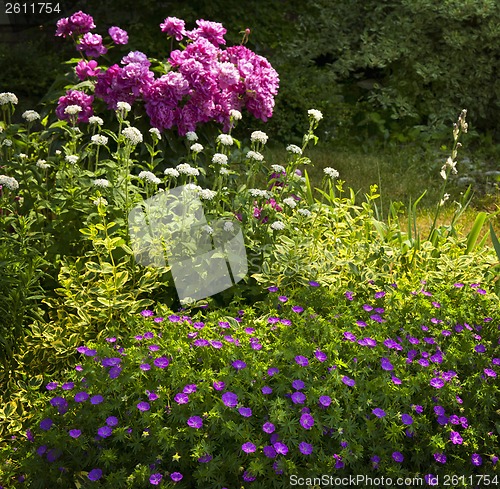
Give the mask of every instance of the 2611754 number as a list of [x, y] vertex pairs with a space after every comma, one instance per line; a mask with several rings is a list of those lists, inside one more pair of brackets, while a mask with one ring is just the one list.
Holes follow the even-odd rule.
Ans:
[[59, 3], [44, 3], [39, 2], [35, 3], [5, 3], [5, 14], [46, 14], [59, 13], [61, 10]]

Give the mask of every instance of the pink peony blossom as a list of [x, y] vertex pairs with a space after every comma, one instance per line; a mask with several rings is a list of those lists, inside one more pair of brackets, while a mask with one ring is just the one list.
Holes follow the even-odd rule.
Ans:
[[58, 103], [56, 110], [56, 116], [62, 120], [70, 120], [70, 116], [65, 113], [65, 108], [70, 105], [77, 105], [81, 107], [82, 111], [78, 113], [78, 117], [77, 122], [88, 122], [89, 118], [93, 115], [92, 103], [95, 97], [86, 94], [83, 92], [75, 90], [68, 90], [65, 96], [60, 97]]

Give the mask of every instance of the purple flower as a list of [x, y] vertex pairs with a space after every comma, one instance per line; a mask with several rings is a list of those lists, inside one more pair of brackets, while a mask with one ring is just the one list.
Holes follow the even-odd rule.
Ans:
[[381, 368], [387, 371], [392, 371], [394, 368], [388, 358], [383, 357], [381, 360]]
[[347, 300], [352, 301], [354, 298], [354, 293], [350, 291], [346, 291], [345, 294], [344, 294]]
[[191, 416], [187, 421], [187, 425], [192, 428], [198, 429], [202, 427], [203, 425], [203, 421], [201, 417], [197, 416]]
[[298, 379], [292, 382], [292, 387], [297, 390], [300, 390], [304, 388], [305, 386], [304, 382], [302, 380]]
[[277, 368], [272, 367], [268, 369], [267, 374], [270, 376], [274, 376], [275, 374], [279, 373], [279, 369]]
[[111, 427], [118, 425], [118, 418], [114, 416], [109, 416], [106, 420], [106, 424]]
[[48, 418], [44, 418], [40, 423], [40, 428], [45, 431], [48, 431], [52, 427], [53, 423], [52, 419]]
[[407, 425], [411, 425], [413, 422], [413, 418], [408, 414], [404, 414], [401, 416], [402, 422], [403, 424]]
[[165, 357], [158, 357], [157, 359], [156, 357], [153, 363], [156, 367], [161, 368], [166, 368], [169, 364], [170, 363], [168, 359]]
[[245, 442], [241, 447], [242, 451], [243, 451], [246, 453], [252, 453], [256, 451], [256, 447], [253, 443], [249, 442]]
[[207, 39], [211, 44], [215, 46], [227, 44], [223, 36], [226, 34], [226, 29], [220, 23], [203, 20], [198, 20], [196, 21], [198, 28], [192, 31], [187, 32], [188, 37], [194, 41], [200, 38]]
[[263, 424], [262, 430], [265, 432], [269, 434], [273, 433], [275, 431], [275, 427], [273, 423], [269, 422], [267, 422]]
[[277, 454], [275, 449], [273, 446], [269, 445], [263, 448], [263, 452], [266, 457], [269, 458], [275, 458]]
[[308, 430], [311, 429], [314, 425], [314, 418], [309, 414], [307, 413], [303, 413], [300, 419], [300, 423], [303, 428]]
[[141, 364], [139, 368], [144, 371], [149, 371], [151, 368], [150, 364], [144, 363], [145, 364]]
[[113, 367], [109, 370], [109, 376], [112, 380], [113, 379], [117, 378], [120, 374], [122, 370], [121, 367], [117, 366]]
[[352, 342], [356, 341], [356, 336], [352, 333], [347, 331], [346, 333], [345, 331], [343, 335], [345, 339]]
[[311, 454], [313, 450], [313, 446], [310, 444], [305, 442], [301, 442], [299, 445], [299, 450], [302, 454], [306, 455], [310, 455]]
[[69, 430], [69, 434], [72, 438], [76, 439], [77, 438], [81, 435], [81, 430], [75, 429], [71, 429], [73, 430]]
[[200, 463], [206, 463], [210, 462], [213, 458], [212, 455], [208, 454], [205, 454], [205, 455], [197, 459], [199, 460], [196, 460]]
[[422, 413], [424, 409], [423, 410], [423, 406], [419, 405], [413, 405], [413, 409], [419, 414], [421, 414]]
[[[64, 111], [70, 105], [76, 105], [80, 106], [82, 110], [78, 113], [77, 122], [88, 122], [89, 118], [93, 114], [92, 103], [95, 97], [85, 94], [84, 92], [75, 90], [68, 90], [65, 95], [59, 98], [58, 105], [56, 109], [56, 116], [61, 120], [70, 120], [71, 116]], [[76, 350], [88, 356], [92, 356], [96, 354], [95, 350], [92, 350], [85, 347], [85, 351]]]
[[74, 383], [72, 382], [69, 382], [65, 383], [60, 387], [64, 390], [72, 390], [74, 387]]
[[376, 417], [381, 418], [385, 416], [386, 414], [384, 410], [380, 408], [376, 408], [372, 410], [372, 412]]
[[161, 31], [166, 33], [169, 37], [175, 37], [176, 41], [181, 41], [186, 34], [185, 27], [185, 22], [182, 20], [175, 17], [167, 17], [162, 24], [160, 24]]
[[441, 379], [436, 377], [431, 379], [430, 384], [433, 387], [439, 389], [443, 387], [444, 385], [444, 381]]
[[321, 285], [318, 282], [314, 281], [309, 281], [308, 284], [312, 287], [318, 287]]
[[292, 402], [295, 404], [302, 404], [305, 402], [306, 398], [306, 397], [302, 392], [298, 391], [295, 391], [291, 396]]
[[251, 408], [242, 407], [238, 410], [241, 416], [242, 415], [244, 417], [250, 417], [252, 416], [252, 412]]
[[478, 466], [482, 465], [482, 457], [478, 454], [474, 453], [471, 457], [471, 462], [474, 466]]
[[97, 468], [93, 469], [88, 473], [88, 479], [92, 481], [96, 481], [100, 479], [102, 476], [102, 470]]
[[101, 438], [106, 438], [112, 435], [112, 429], [107, 424], [106, 426], [100, 427], [97, 432], [99, 436], [103, 437]]
[[214, 389], [218, 391], [220, 391], [224, 389], [225, 387], [225, 383], [222, 381], [214, 381], [213, 384]]
[[183, 392], [184, 394], [188, 394], [195, 393], [197, 390], [197, 385], [195, 384], [188, 384], [183, 388]]
[[494, 377], [493, 378], [497, 376], [496, 372], [493, 369], [485, 368], [484, 371], [485, 374], [490, 377]]
[[318, 361], [323, 362], [327, 360], [327, 356], [324, 352], [320, 350], [316, 350], [315, 352], [315, 356]]
[[320, 406], [326, 408], [331, 404], [331, 399], [330, 397], [325, 395], [326, 396], [320, 396], [318, 401]]
[[268, 386], [264, 386], [261, 390], [264, 395], [268, 395], [272, 393], [273, 392], [272, 388]]
[[252, 482], [256, 480], [256, 476], [254, 476], [247, 470], [245, 470], [242, 476], [243, 480], [246, 482]]
[[278, 287], [274, 286], [269, 286], [267, 290], [270, 292], [276, 292], [278, 291]]
[[143, 412], [147, 411], [151, 408], [150, 407], [149, 403], [142, 401], [137, 404], [137, 409], [138, 409]]
[[355, 385], [355, 381], [352, 379], [346, 376], [343, 376], [342, 378], [342, 382], [346, 385], [351, 387]]
[[309, 365], [309, 361], [308, 360], [305, 356], [299, 355], [295, 357], [295, 361], [299, 366], [306, 367]]
[[115, 44], [122, 45], [126, 45], [128, 42], [128, 35], [126, 31], [116, 26], [113, 26], [108, 29], [108, 32], [111, 38]]
[[403, 462], [404, 458], [403, 454], [401, 452], [397, 451], [392, 453], [392, 458], [395, 460], [393, 461], [399, 462], [397, 463]]
[[147, 309], [142, 311], [141, 312], [140, 314], [144, 317], [152, 317], [154, 314], [154, 312], [150, 310]]
[[174, 397], [174, 401], [178, 403], [179, 404], [185, 404], [189, 402], [189, 398], [187, 394], [183, 393], [177, 393]]
[[177, 482], [181, 480], [182, 480], [183, 476], [180, 472], [174, 472], [170, 474], [172, 481]]
[[103, 396], [101, 395], [94, 395], [96, 396], [92, 396], [90, 400], [90, 403], [94, 405], [97, 405], [103, 402], [104, 400]]
[[231, 392], [227, 392], [222, 395], [222, 400], [224, 404], [228, 407], [236, 407], [238, 402], [238, 396], [235, 394]]
[[58, 383], [56, 382], [50, 382], [46, 385], [46, 389], [50, 391], [50, 390], [54, 390], [57, 389], [58, 385]]
[[474, 349], [477, 353], [484, 353], [486, 350], [485, 346], [481, 344], [479, 344], [475, 346]]
[[304, 307], [298, 306], [292, 306], [292, 311], [296, 313], [302, 313], [304, 309], [302, 308]]
[[102, 55], [107, 53], [107, 48], [103, 44], [103, 40], [101, 35], [97, 34], [93, 34], [89, 32], [89, 33], [84, 34], [76, 48], [80, 51], [83, 51], [86, 56], [96, 58]]
[[381, 298], [385, 296], [387, 294], [383, 291], [379, 291], [374, 294], [375, 299]]
[[154, 473], [156, 474], [152, 474], [149, 479], [150, 484], [155, 485], [159, 485], [162, 479], [162, 475], [159, 473]]
[[247, 366], [245, 362], [241, 360], [234, 360], [236, 361], [232, 362], [232, 366], [237, 370], [241, 370], [245, 368]]
[[452, 443], [456, 445], [456, 444], [460, 445], [463, 443], [463, 439], [459, 433], [455, 431], [451, 431], [450, 434], [450, 439]]
[[75, 402], [82, 402], [86, 401], [89, 397], [89, 395], [84, 391], [77, 393], [74, 397]]
[[447, 459], [445, 454], [441, 453], [434, 453], [433, 455], [435, 460], [439, 463], [444, 464], [446, 463]]
[[277, 454], [284, 455], [285, 455], [288, 453], [288, 449], [287, 445], [281, 442], [277, 442], [273, 444], [274, 449], [275, 449]]

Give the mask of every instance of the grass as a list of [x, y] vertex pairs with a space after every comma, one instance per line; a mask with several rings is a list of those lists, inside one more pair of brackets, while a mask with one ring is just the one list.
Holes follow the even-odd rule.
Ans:
[[[380, 216], [386, 221], [391, 202], [402, 202], [405, 210], [400, 217], [401, 226], [406, 232], [408, 219], [407, 210], [409, 202], [414, 202], [427, 190], [417, 208], [417, 227], [422, 237], [427, 237], [433, 221], [443, 182], [439, 174], [440, 168], [448, 156], [447, 152], [433, 153], [409, 147], [368, 153], [360, 151], [339, 149], [321, 144], [307, 151], [307, 155], [313, 163], [307, 170], [313, 186], [319, 187], [324, 174], [322, 170], [326, 167], [334, 167], [340, 174], [340, 179], [345, 182], [344, 188], [353, 188], [361, 202], [372, 184], [378, 184], [381, 197], [376, 203], [381, 207]], [[473, 226], [478, 212], [496, 213], [500, 208], [500, 192], [496, 182], [482, 180], [472, 186], [472, 201], [458, 221], [456, 227], [460, 235], [466, 236]], [[451, 196], [441, 209], [437, 225], [450, 223], [457, 206], [467, 189], [467, 185], [460, 185], [459, 178], [475, 163], [461, 164], [462, 159], [466, 162], [472, 158], [458, 154], [458, 175], [448, 182], [446, 191]], [[272, 148], [266, 156], [271, 164], [281, 164], [287, 156], [284, 149]], [[500, 236], [500, 217], [496, 215], [490, 219], [495, 231]], [[481, 230], [480, 239], [489, 231], [488, 220]], [[491, 246], [491, 238], [485, 242]]]

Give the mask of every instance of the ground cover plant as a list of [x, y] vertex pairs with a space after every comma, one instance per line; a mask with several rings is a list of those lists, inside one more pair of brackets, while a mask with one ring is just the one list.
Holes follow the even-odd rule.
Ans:
[[[79, 12], [58, 22], [56, 36], [72, 39], [82, 58], [69, 61], [68, 85], [44, 115], [28, 109], [19, 124], [11, 122], [18, 100], [13, 92], [0, 93], [1, 209], [1, 315], [2, 405], [0, 409], [0, 486], [7, 487], [285, 487], [293, 477], [312, 479], [322, 474], [421, 477], [426, 485], [438, 485], [447, 474], [464, 474], [454, 486], [477, 487], [498, 481], [500, 327], [498, 279], [500, 244], [492, 225], [494, 214], [479, 213], [465, 237], [457, 232], [457, 221], [470, 204], [470, 187], [458, 200], [448, 223], [441, 220], [459, 164], [460, 139], [469, 129], [463, 109], [451, 131], [452, 149], [436, 170], [440, 185], [431, 223], [424, 235], [416, 225], [419, 200], [383, 206], [376, 183], [362, 197], [346, 186], [339, 171], [327, 165], [315, 174], [308, 147], [318, 143], [317, 130], [324, 114], [315, 108], [305, 113], [302, 145], [288, 144], [280, 161], [267, 161], [268, 134], [260, 130], [238, 135], [238, 122], [243, 117], [266, 119], [272, 115], [279, 77], [267, 60], [244, 47], [249, 32], [243, 32], [242, 45], [226, 47], [223, 25], [201, 20], [189, 31], [182, 20], [169, 17], [159, 26], [171, 45], [168, 60], [149, 59], [143, 52], [117, 53], [129, 40], [125, 30], [111, 27], [105, 43], [89, 15]], [[214, 233], [211, 222], [221, 218], [243, 230], [248, 261], [248, 276], [230, 289], [201, 301], [180, 305], [169, 265], [151, 268], [138, 264], [128, 225], [128, 213], [138, 202], [185, 184], [201, 199], [208, 220], [203, 232]]]

